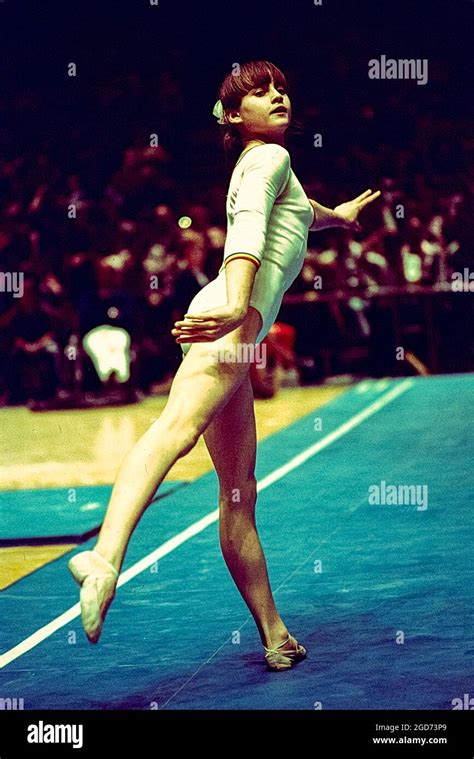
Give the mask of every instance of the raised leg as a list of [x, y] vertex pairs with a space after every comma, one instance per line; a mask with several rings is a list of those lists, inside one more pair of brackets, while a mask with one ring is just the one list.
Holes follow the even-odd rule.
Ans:
[[250, 343], [256, 340], [262, 319], [255, 309], [250, 308], [246, 318], [240, 327], [222, 338], [211, 343], [193, 343], [175, 375], [166, 405], [158, 420], [151, 426], [124, 458], [117, 476], [95, 550], [108, 560], [120, 572], [131, 535], [142, 514], [150, 502], [157, 488], [176, 460], [190, 451], [215, 415], [219, 413], [239, 386], [248, 372], [249, 363], [228, 363], [216, 360], [214, 349], [240, 342]]

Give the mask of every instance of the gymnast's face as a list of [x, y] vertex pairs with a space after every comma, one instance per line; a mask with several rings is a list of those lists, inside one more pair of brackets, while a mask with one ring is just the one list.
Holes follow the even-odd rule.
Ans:
[[278, 134], [281, 138], [291, 122], [291, 103], [283, 84], [275, 87], [273, 78], [270, 83], [266, 83], [253, 88], [242, 98], [239, 110], [233, 111], [229, 114], [229, 121], [236, 125], [242, 137], [248, 140], [266, 136], [274, 139]]

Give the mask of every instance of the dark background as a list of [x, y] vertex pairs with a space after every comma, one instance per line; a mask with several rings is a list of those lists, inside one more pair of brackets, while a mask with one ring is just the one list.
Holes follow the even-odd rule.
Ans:
[[[210, 175], [221, 176], [219, 155], [209, 160], [208, 143], [218, 144], [217, 130], [209, 130], [218, 87], [234, 61], [269, 59], [284, 70], [290, 82], [294, 117], [303, 116], [306, 108], [312, 109], [305, 121], [309, 146], [313, 131], [323, 132], [328, 143], [324, 152], [344, 152], [344, 144], [354, 136], [354, 115], [365, 102], [377, 103], [379, 111], [373, 137], [390, 142], [399, 140], [411, 129], [410, 117], [392, 119], [387, 82], [368, 80], [367, 62], [382, 55], [397, 58], [429, 58], [431, 79], [426, 87], [397, 81], [396, 86], [421, 114], [428, 112], [455, 120], [472, 118], [472, 42], [474, 7], [468, 0], [402, 0], [398, 2], [325, 0], [320, 7], [309, 1], [241, 2], [234, 4], [160, 0], [156, 7], [145, 2], [30, 2], [7, 0], [1, 6], [1, 111], [7, 123], [16, 126], [14, 148], [29, 149], [43, 134], [54, 136], [58, 130], [78, 125], [101, 145], [100, 165], [95, 168], [106, 174], [119, 162], [114, 147], [128, 143], [131, 133], [147, 135], [151, 124], [173, 149], [176, 166], [185, 176], [193, 171], [193, 179], [202, 182], [201, 167], [206, 165]], [[45, 117], [28, 127], [8, 109], [10, 97], [20, 89], [39, 91]], [[107, 110], [97, 108], [96, 89], [113, 81], [135, 100], [132, 121], [125, 106], [126, 122], [118, 95]], [[324, 156], [307, 149], [300, 169], [325, 171]], [[170, 85], [169, 102], [159, 92], [159, 80], [164, 75], [179, 81], [179, 97]], [[359, 177], [333, 176], [335, 185], [343, 181], [348, 192], [359, 190]], [[144, 84], [135, 94], [127, 77], [136, 72]], [[79, 72], [76, 78], [66, 76], [67, 62], [77, 62]]]
[[[340, 372], [379, 375], [413, 371], [393, 360], [394, 346], [406, 345], [433, 371], [465, 371], [474, 368], [471, 293], [430, 296], [456, 271], [473, 266], [473, 175], [472, 39], [474, 4], [465, 0], [386, 2], [324, 0], [321, 7], [309, 2], [248, 2], [213, 4], [193, 2], [75, 2], [47, 3], [4, 0], [0, 5], [0, 265], [3, 271], [25, 271], [34, 292], [29, 317], [8, 293], [0, 293], [0, 402], [26, 402], [30, 397], [50, 398], [69, 383], [63, 351], [72, 335], [81, 340], [88, 328], [111, 321], [129, 330], [137, 357], [136, 382], [144, 393], [178, 367], [181, 352], [169, 335], [173, 320], [182, 316], [195, 292], [216, 273], [223, 252], [218, 243], [211, 244], [212, 228], [225, 232], [225, 198], [230, 169], [225, 163], [213, 110], [220, 82], [236, 62], [267, 58], [281, 68], [289, 80], [295, 126], [286, 135], [293, 166], [308, 195], [331, 208], [370, 187], [383, 189], [383, 201], [364, 212], [362, 235], [330, 231], [309, 235], [308, 263], [289, 295], [311, 291], [313, 275], [322, 273], [326, 305], [285, 307], [280, 318], [297, 329], [296, 351], [314, 381]], [[412, 81], [368, 79], [368, 60], [381, 57], [429, 59], [429, 83], [423, 87]], [[143, 273], [153, 244], [163, 245], [164, 285], [157, 302], [150, 303]], [[50, 355], [39, 372], [40, 355], [25, 358], [18, 337], [29, 340], [51, 335]], [[86, 206], [77, 225], [65, 222], [65, 209], [74, 177]], [[404, 248], [420, 258], [420, 276], [409, 283], [403, 261]], [[110, 259], [125, 248], [130, 252], [121, 274], [111, 273]], [[155, 161], [145, 155], [150, 133], [158, 133], [161, 153]], [[388, 220], [396, 202], [405, 205], [406, 215], [391, 232]], [[399, 292], [390, 299], [365, 297], [379, 287], [393, 287]], [[193, 216], [191, 231], [183, 234], [176, 222], [183, 213]], [[313, 134], [323, 134], [323, 149], [313, 148]], [[413, 284], [425, 289], [424, 296], [407, 295]], [[66, 75], [69, 62], [77, 64], [77, 77]], [[336, 256], [334, 264], [323, 263], [328, 250]], [[112, 305], [119, 318], [107, 316]], [[85, 372], [94, 386], [91, 367]], [[46, 194], [35, 202], [40, 187]]]

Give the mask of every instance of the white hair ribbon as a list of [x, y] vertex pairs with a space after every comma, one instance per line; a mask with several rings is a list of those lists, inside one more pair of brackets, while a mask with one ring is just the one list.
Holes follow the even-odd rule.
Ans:
[[222, 103], [220, 99], [215, 103], [212, 113], [216, 117], [219, 124], [225, 124], [224, 115], [224, 111]]

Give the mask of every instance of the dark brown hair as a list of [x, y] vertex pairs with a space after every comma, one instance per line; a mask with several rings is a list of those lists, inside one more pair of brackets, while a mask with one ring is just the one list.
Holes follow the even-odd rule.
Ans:
[[[238, 74], [233, 71], [226, 76], [221, 85], [218, 92], [218, 98], [222, 102], [225, 121], [229, 111], [239, 108], [243, 97], [253, 88], [269, 83], [273, 79], [275, 87], [283, 86], [289, 96], [287, 79], [281, 70], [270, 61], [258, 60], [243, 63], [239, 65]], [[229, 163], [234, 163], [243, 149], [242, 141], [236, 126], [226, 122], [224, 125], [219, 125], [222, 143], [226, 157]]]

